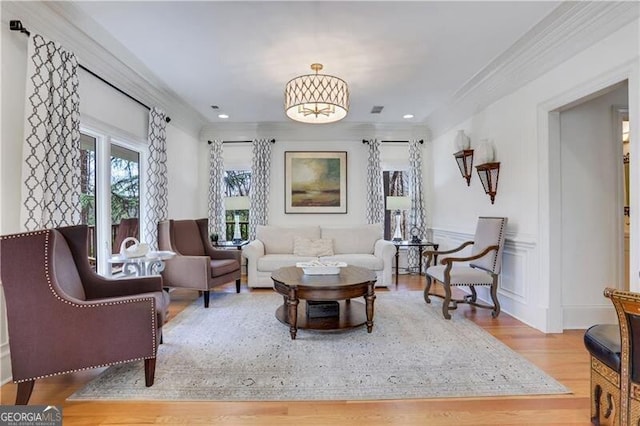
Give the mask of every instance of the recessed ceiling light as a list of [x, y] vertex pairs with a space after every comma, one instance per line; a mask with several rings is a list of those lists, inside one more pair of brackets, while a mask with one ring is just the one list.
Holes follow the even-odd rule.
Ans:
[[230, 117], [226, 114], [220, 114], [219, 113], [218, 118], [225, 119], [229, 118]]
[[403, 115], [403, 118], [405, 119], [409, 119], [414, 118], [414, 115], [412, 114], [407, 114]]

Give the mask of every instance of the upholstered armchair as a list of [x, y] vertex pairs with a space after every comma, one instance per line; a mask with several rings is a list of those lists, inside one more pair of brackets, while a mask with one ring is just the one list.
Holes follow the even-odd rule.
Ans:
[[92, 368], [140, 360], [144, 360], [146, 387], [154, 383], [156, 353], [161, 337], [161, 328], [166, 318], [169, 301], [168, 295], [162, 289], [162, 278], [158, 276], [113, 280], [104, 278], [92, 272], [87, 255], [87, 226], [75, 226], [11, 235], [0, 237], [0, 276], [5, 295], [13, 382], [18, 384], [16, 404], [27, 404], [36, 379]]
[[603, 294], [612, 301], [615, 308], [619, 324], [604, 324], [594, 325], [585, 332], [584, 343], [590, 355], [591, 363], [590, 375], [591, 413], [592, 424], [633, 425], [640, 424], [640, 294], [606, 287]]
[[212, 246], [208, 237], [208, 219], [200, 219], [196, 220], [169, 220], [158, 222], [158, 242], [160, 250], [168, 250], [177, 254], [174, 258], [165, 261], [165, 268], [162, 274], [165, 279], [165, 285], [171, 287], [189, 288], [203, 292], [205, 309], [209, 306], [210, 289], [236, 280], [236, 292], [240, 292], [241, 265], [241, 252], [237, 250], [224, 250], [216, 249]]
[[[426, 259], [426, 287], [424, 291], [424, 298], [426, 303], [430, 303], [430, 296], [435, 296], [443, 299], [442, 311], [445, 319], [450, 319], [449, 310], [456, 309], [458, 303], [464, 303], [478, 307], [491, 309], [494, 318], [500, 314], [500, 305], [497, 296], [498, 280], [501, 269], [503, 251], [507, 221], [507, 217], [480, 217], [477, 223], [474, 240], [465, 242], [455, 249], [443, 251], [424, 250], [423, 255]], [[485, 286], [490, 287], [490, 294], [493, 305], [484, 304], [478, 301], [475, 286]], [[451, 286], [468, 286], [471, 293], [461, 299], [452, 299]], [[430, 292], [434, 280], [442, 283], [445, 295]], [[460, 257], [450, 256], [472, 245], [471, 255]], [[441, 255], [440, 265], [432, 265], [432, 261]]]

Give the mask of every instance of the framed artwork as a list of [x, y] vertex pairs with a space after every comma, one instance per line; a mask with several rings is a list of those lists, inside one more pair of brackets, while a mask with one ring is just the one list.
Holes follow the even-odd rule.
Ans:
[[347, 213], [347, 151], [329, 151], [325, 152], [311, 151], [285, 151], [285, 213]]

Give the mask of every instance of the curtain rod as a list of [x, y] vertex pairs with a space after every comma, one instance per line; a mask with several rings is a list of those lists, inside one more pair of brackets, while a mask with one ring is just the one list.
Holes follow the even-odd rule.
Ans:
[[[79, 68], [87, 72], [93, 76], [130, 99], [149, 110], [152, 110], [149, 106], [145, 104], [128, 93], [124, 91], [89, 69], [81, 64], [78, 64]], [[10, 30], [14, 31], [18, 31], [25, 34], [29, 37], [30, 33], [22, 24], [20, 20], [10, 20]], [[172, 119], [167, 115], [165, 119], [168, 124]]]
[[[223, 140], [222, 143], [225, 144], [244, 143], [251, 143], [254, 141], [248, 140]], [[274, 139], [272, 139], [268, 142], [274, 143], [277, 141]], [[213, 141], [209, 140], [207, 141], [208, 145], [211, 145], [213, 143], [211, 142]]]
[[[405, 140], [382, 140], [381, 143], [409, 143], [409, 141]], [[362, 142], [364, 144], [369, 144], [369, 140], [363, 139]], [[424, 141], [425, 140], [421, 139], [418, 142], [423, 145]]]

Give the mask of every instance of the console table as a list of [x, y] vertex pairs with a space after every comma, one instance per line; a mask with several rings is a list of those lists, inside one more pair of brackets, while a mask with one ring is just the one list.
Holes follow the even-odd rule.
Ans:
[[[391, 241], [395, 246], [396, 250], [395, 257], [395, 273], [396, 289], [398, 285], [399, 271], [399, 247], [418, 247], [420, 252], [419, 257], [419, 274], [422, 274], [422, 251], [423, 247], [433, 247], [437, 251], [439, 247], [439, 244], [434, 243], [424, 240], [416, 242], [408, 240], [404, 240], [400, 241]], [[435, 258], [437, 264], [437, 255]]]
[[230, 241], [219, 241], [213, 242], [213, 246], [217, 248], [232, 248], [234, 247], [238, 249], [236, 250], [242, 250], [242, 247], [248, 244], [250, 242], [247, 240], [242, 240], [238, 242]]

